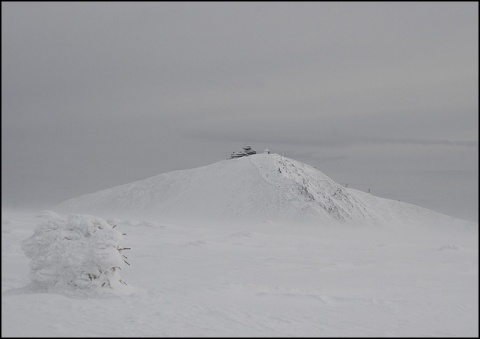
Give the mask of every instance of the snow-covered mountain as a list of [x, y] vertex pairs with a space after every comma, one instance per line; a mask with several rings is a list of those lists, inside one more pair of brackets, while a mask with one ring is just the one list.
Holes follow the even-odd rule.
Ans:
[[56, 212], [72, 212], [78, 215], [58, 215], [51, 211], [19, 211], [2, 209], [2, 323], [2, 335], [9, 337], [92, 337], [138, 335], [144, 337], [158, 336], [203, 337], [233, 336], [258, 337], [293, 336], [316, 337], [372, 337], [475, 336], [478, 332], [478, 224], [468, 223], [410, 204], [379, 198], [367, 193], [342, 187], [313, 167], [278, 155], [259, 154], [220, 162], [198, 168], [167, 173], [69, 200], [53, 208]]
[[318, 223], [345, 222], [377, 224], [413, 224], [424, 223], [451, 224], [454, 219], [427, 209], [406, 203], [377, 197], [365, 192], [343, 187], [312, 166], [275, 154], [257, 154], [246, 157], [221, 161], [210, 165], [192, 169], [169, 172], [131, 183], [114, 187], [68, 200], [54, 207], [55, 211], [66, 213], [85, 213], [116, 216], [130, 215], [161, 217], [165, 220], [189, 219], [194, 220], [265, 221], [308, 221]]

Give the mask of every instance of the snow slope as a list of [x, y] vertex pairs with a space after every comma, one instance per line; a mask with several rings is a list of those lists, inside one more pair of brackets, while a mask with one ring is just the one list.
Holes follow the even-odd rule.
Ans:
[[[138, 336], [161, 337], [309, 336], [318, 337], [478, 337], [478, 224], [461, 221], [417, 206], [376, 197], [370, 194], [342, 187], [311, 166], [276, 155], [259, 154], [188, 170], [172, 172], [68, 200], [53, 209], [62, 216], [50, 212], [2, 210], [2, 337], [113, 337]], [[129, 284], [121, 291], [85, 293], [80, 290], [39, 289], [32, 285], [32, 274], [39, 269], [21, 247], [46, 226], [62, 223], [65, 227], [56, 228], [62, 236], [70, 233], [71, 220], [81, 220], [90, 226], [97, 216], [105, 218], [105, 223], [118, 225], [115, 229], [125, 234], [122, 240], [128, 251], [129, 266], [123, 267], [121, 278]], [[79, 248], [61, 248], [54, 244], [55, 253], [64, 252], [67, 257], [81, 253], [81, 244], [90, 242], [80, 237]], [[61, 260], [53, 268], [69, 274], [72, 267]], [[66, 216], [66, 212], [82, 214], [76, 217]]]
[[116, 229], [125, 233], [124, 244], [130, 248], [128, 259], [131, 265], [122, 270], [122, 276], [133, 293], [97, 297], [59, 293], [44, 293], [29, 288], [29, 259], [22, 253], [21, 242], [32, 235], [37, 224], [45, 221], [36, 217], [34, 211], [2, 210], [2, 337], [273, 337], [478, 337], [478, 229], [441, 229], [419, 228], [357, 227], [347, 224], [342, 227], [322, 227], [297, 223], [281, 224], [242, 224], [222, 223], [218, 225], [200, 226], [196, 223], [186, 226], [167, 224], [155, 219], [115, 219]]
[[70, 199], [54, 207], [53, 210], [63, 213], [87, 213], [109, 216], [119, 216], [158, 217], [166, 221], [192, 220], [241, 222], [246, 221], [272, 222], [283, 221], [302, 221], [326, 224], [341, 222], [384, 225], [435, 223], [439, 225], [451, 225], [453, 219], [427, 209], [401, 202], [380, 198], [364, 192], [343, 187], [312, 166], [275, 154], [258, 154], [252, 156], [218, 162], [207, 166], [186, 170], [181, 170], [162, 174], [146, 179]]
[[[68, 200], [53, 209], [59, 213], [82, 213], [77, 217], [59, 216], [52, 212], [2, 210], [2, 336], [87, 337], [147, 336], [160, 337], [308, 336], [319, 337], [424, 337], [478, 336], [478, 224], [461, 221], [417, 206], [376, 197], [370, 194], [342, 187], [313, 167], [278, 155], [258, 155], [223, 161], [199, 168], [168, 173]], [[22, 250], [21, 244], [52, 223], [43, 220], [51, 216], [54, 225], [65, 223], [57, 230], [70, 234], [70, 220], [83, 220], [89, 226], [98, 215], [125, 235], [122, 240], [128, 251], [129, 266], [122, 269], [122, 280], [129, 283], [123, 290], [110, 293], [84, 293], [80, 290], [35, 289], [28, 277], [38, 269]], [[53, 268], [69, 273], [71, 267], [61, 262]], [[79, 253], [79, 248], [61, 250], [66, 256]]]

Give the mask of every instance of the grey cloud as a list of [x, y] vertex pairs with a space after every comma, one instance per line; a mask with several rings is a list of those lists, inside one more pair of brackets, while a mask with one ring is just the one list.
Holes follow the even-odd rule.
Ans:
[[[478, 5], [474, 3], [360, 3], [301, 2], [271, 3], [77, 2], [67, 3], [2, 2], [2, 195], [6, 201], [35, 202], [55, 201], [171, 170], [205, 165], [224, 158], [247, 142], [258, 150], [269, 148], [325, 168], [330, 173], [342, 173], [339, 181], [361, 172], [366, 177], [377, 168], [387, 172], [396, 166], [405, 170], [430, 166], [447, 169], [478, 169], [478, 74]], [[452, 182], [459, 182], [458, 191], [469, 191], [464, 181], [452, 176]], [[438, 203], [438, 209], [446, 208], [447, 203]], [[479, 211], [470, 209], [472, 216]]]
[[362, 141], [366, 143], [395, 144], [403, 144], [426, 145], [439, 145], [446, 146], [450, 145], [470, 147], [478, 147], [478, 141], [461, 141], [439, 140], [413, 139], [407, 139], [409, 138], [401, 139], [392, 139], [370, 138], [363, 138]]

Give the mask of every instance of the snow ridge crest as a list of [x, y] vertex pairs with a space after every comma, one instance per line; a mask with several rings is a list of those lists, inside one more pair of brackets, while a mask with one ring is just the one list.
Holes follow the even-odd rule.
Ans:
[[341, 186], [319, 170], [307, 164], [276, 154], [267, 154], [263, 153], [235, 159], [224, 160], [205, 166], [191, 169], [169, 172], [131, 183], [110, 188], [68, 200], [51, 209], [64, 213], [85, 213], [96, 214], [108, 217], [116, 217], [125, 215], [154, 216], [173, 221], [180, 219], [202, 220], [245, 221], [306, 221], [318, 223], [344, 222], [365, 223], [375, 223], [394, 222], [399, 223], [424, 221], [433, 222], [445, 221], [449, 217], [417, 206], [377, 197], [370, 194]]

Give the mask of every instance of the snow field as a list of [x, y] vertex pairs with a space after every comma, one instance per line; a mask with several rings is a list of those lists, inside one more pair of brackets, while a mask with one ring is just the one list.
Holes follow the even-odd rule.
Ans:
[[41, 219], [26, 213], [2, 212], [2, 336], [414, 336], [476, 336], [478, 332], [478, 229], [451, 228], [432, 231], [433, 225], [426, 227], [383, 228], [348, 225], [317, 225], [266, 222], [239, 224], [169, 224], [161, 220], [119, 219], [114, 220], [120, 230], [127, 233], [123, 243], [132, 249], [128, 254], [130, 265], [121, 271], [130, 288], [129, 293], [92, 296], [39, 292], [28, 288], [29, 259], [21, 253], [20, 242], [31, 235]]

